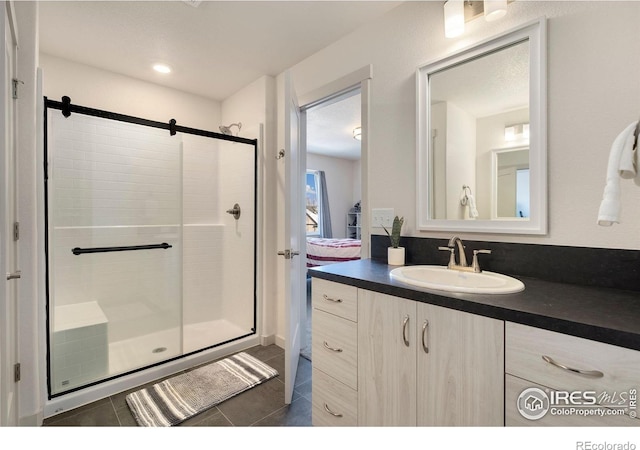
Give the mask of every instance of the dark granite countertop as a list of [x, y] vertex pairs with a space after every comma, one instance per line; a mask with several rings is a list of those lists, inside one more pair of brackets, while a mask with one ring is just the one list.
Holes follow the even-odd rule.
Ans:
[[551, 282], [538, 279], [515, 276], [525, 284], [525, 291], [513, 294], [465, 294], [433, 290], [411, 286], [391, 279], [389, 274], [395, 266], [389, 266], [383, 260], [365, 259], [313, 268], [309, 270], [311, 276], [354, 286], [360, 288], [498, 319], [532, 326], [628, 348], [640, 351], [640, 292]]

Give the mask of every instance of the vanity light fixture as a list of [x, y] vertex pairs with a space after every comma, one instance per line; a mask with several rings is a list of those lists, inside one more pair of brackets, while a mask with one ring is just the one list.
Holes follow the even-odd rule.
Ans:
[[507, 0], [484, 0], [483, 4], [484, 10], [484, 16], [486, 21], [490, 22], [501, 18], [505, 16], [507, 12]]
[[465, 1], [461, 0], [447, 0], [444, 4], [444, 18], [445, 38], [453, 38], [461, 35], [464, 31], [464, 25], [465, 21], [464, 12], [464, 7]]
[[171, 68], [168, 66], [164, 64], [155, 64], [154, 66], [153, 64], [153, 69], [157, 72], [164, 74], [167, 74], [171, 72]]
[[361, 127], [355, 127], [353, 131], [353, 138], [359, 141], [361, 141], [361, 131], [362, 133]]
[[483, 15], [486, 21], [494, 21], [506, 15], [507, 9], [507, 4], [516, 0], [447, 0], [444, 5], [445, 37], [450, 38], [460, 36], [464, 31], [465, 23], [473, 20]]

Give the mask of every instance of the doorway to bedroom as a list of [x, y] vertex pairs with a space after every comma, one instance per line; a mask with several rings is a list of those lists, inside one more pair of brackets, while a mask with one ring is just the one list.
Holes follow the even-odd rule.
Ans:
[[[360, 87], [327, 99], [306, 110], [306, 149], [307, 153], [306, 196], [306, 212], [305, 216], [307, 268], [360, 259], [361, 251], [361, 200], [362, 196], [361, 157], [361, 90]], [[307, 275], [306, 301], [302, 309], [303, 330], [301, 344], [301, 356], [311, 360], [311, 322], [312, 316], [311, 293], [311, 277]]]

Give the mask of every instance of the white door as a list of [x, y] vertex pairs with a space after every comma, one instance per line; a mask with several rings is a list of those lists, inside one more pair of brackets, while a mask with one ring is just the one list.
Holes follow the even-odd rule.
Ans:
[[0, 196], [0, 273], [6, 273], [6, 278], [0, 275], [0, 349], [0, 426], [16, 426], [18, 421], [17, 402], [17, 387], [14, 378], [14, 368], [17, 361], [17, 308], [16, 304], [19, 273], [17, 269], [17, 242], [14, 238], [14, 225], [17, 221], [16, 200], [16, 154], [15, 134], [16, 114], [12, 91], [12, 81], [16, 76], [17, 41], [11, 11], [13, 7], [9, 2], [2, 2], [4, 16], [0, 30], [3, 41], [3, 60], [1, 73], [0, 101], [1, 105], [0, 118], [0, 174], [0, 188], [2, 192]]
[[281, 94], [284, 98], [282, 112], [284, 116], [281, 120], [284, 126], [284, 141], [280, 147], [285, 150], [284, 162], [285, 166], [284, 183], [284, 243], [286, 247], [279, 252], [285, 259], [285, 328], [285, 403], [291, 403], [300, 354], [301, 340], [301, 328], [300, 319], [301, 303], [306, 300], [305, 272], [302, 267], [306, 259], [304, 241], [304, 223], [302, 215], [305, 209], [304, 200], [303, 182], [306, 169], [306, 160], [304, 152], [300, 150], [301, 134], [300, 110], [292, 83], [290, 75], [287, 71], [284, 75], [284, 86]]

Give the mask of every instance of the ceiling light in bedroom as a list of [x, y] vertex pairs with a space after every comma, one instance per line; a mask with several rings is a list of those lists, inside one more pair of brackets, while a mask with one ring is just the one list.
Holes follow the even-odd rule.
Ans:
[[353, 138], [360, 141], [361, 139], [361, 127], [355, 127], [353, 131]]
[[157, 72], [164, 74], [167, 74], [171, 72], [171, 68], [168, 66], [164, 64], [155, 64], [153, 67], [153, 69]]

